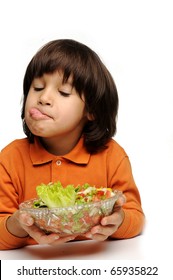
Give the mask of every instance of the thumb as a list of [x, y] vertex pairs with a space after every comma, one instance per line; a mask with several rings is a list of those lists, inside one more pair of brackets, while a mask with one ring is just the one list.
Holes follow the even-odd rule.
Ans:
[[19, 215], [19, 219], [20, 223], [26, 226], [32, 226], [34, 223], [34, 219], [28, 214], [24, 212], [21, 212]]
[[116, 202], [114, 208], [119, 208], [124, 205], [125, 201], [126, 203], [126, 198], [124, 194], [121, 194], [117, 201]]

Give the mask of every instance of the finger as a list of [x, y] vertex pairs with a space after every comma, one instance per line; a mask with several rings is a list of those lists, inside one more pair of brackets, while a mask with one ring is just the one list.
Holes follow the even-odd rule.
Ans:
[[60, 237], [59, 239], [54, 241], [51, 243], [49, 244], [51, 245], [55, 246], [53, 245], [58, 245], [62, 243], [66, 243], [66, 242], [74, 240], [76, 238], [76, 234], [75, 236], [71, 235], [71, 236]]
[[56, 233], [52, 233], [48, 235], [46, 235], [44, 234], [39, 237], [38, 243], [41, 244], [48, 244], [50, 245], [60, 239], [59, 235], [56, 234]]
[[107, 239], [108, 236], [102, 234], [94, 233], [93, 234], [90, 232], [86, 233], [84, 236], [87, 238], [100, 241], [103, 240]]
[[42, 244], [49, 244], [55, 241], [55, 240], [59, 239], [59, 235], [55, 233], [50, 234], [48, 235], [43, 231], [40, 229], [35, 225], [29, 226], [23, 225], [24, 230], [35, 240], [36, 240], [37, 243]]
[[26, 226], [24, 225], [29, 226], [30, 226], [34, 224], [34, 219], [31, 217], [32, 216], [24, 212], [23, 211], [20, 215], [19, 213], [19, 219], [18, 217], [20, 224]]
[[112, 215], [104, 217], [105, 218], [102, 218], [101, 222], [100, 222], [102, 226], [114, 225], [118, 225], [122, 222], [123, 216], [121, 213], [123, 212], [120, 210], [115, 212]]
[[117, 225], [110, 225], [105, 227], [99, 226], [95, 226], [97, 227], [92, 228], [91, 233], [92, 235], [99, 234], [108, 236], [112, 234], [113, 232], [117, 230]]
[[81, 235], [83, 236], [83, 237], [91, 239], [92, 238], [92, 234], [91, 231], [89, 231]]
[[102, 241], [105, 240], [116, 231], [118, 227], [115, 225], [109, 225], [111, 226], [103, 227], [96, 227], [91, 230], [91, 238], [94, 240]]
[[92, 236], [92, 240], [99, 241], [104, 241], [109, 237], [107, 235], [97, 234], [93, 235]]
[[124, 194], [122, 194], [118, 199], [115, 204], [115, 207], [124, 205], [125, 201], [126, 203], [126, 198]]

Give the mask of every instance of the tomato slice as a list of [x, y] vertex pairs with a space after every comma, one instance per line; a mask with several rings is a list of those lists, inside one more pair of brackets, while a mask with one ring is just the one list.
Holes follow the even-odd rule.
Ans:
[[107, 190], [105, 194], [106, 196], [106, 198], [110, 198], [111, 196], [111, 191], [109, 190]]

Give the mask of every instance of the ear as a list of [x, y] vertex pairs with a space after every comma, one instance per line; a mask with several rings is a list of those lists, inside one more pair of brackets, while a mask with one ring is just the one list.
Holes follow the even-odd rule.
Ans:
[[93, 114], [87, 113], [87, 115], [86, 115], [88, 120], [91, 121], [92, 121], [96, 118], [94, 118]]

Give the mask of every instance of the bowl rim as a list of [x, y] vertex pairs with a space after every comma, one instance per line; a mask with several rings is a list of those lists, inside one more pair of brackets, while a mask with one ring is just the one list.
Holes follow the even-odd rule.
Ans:
[[39, 199], [37, 198], [35, 198], [29, 199], [20, 203], [19, 206], [19, 210], [22, 211], [31, 211], [36, 212], [34, 211], [39, 211], [43, 212], [44, 211], [51, 212], [57, 210], [61, 210], [59, 209], [66, 211], [64, 210], [80, 209], [89, 207], [102, 205], [109, 202], [110, 201], [114, 201], [114, 205], [118, 199], [122, 196], [122, 191], [117, 190], [113, 190], [113, 192], [116, 194], [113, 196], [102, 200], [85, 203], [81, 204], [77, 204], [65, 207], [51, 207], [53, 208], [43, 207], [38, 208], [30, 207], [23, 207], [25, 204], [33, 202]]

